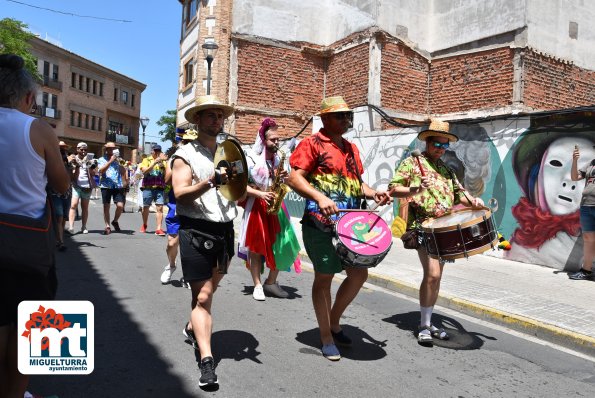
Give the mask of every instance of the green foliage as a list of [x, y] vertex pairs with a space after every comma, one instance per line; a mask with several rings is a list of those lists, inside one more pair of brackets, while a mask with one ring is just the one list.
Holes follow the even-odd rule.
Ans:
[[162, 135], [161, 141], [170, 141], [175, 145], [176, 129], [176, 110], [167, 110], [165, 115], [161, 116], [161, 118], [155, 123], [160, 126], [164, 126], [164, 128], [158, 132], [161, 137]]
[[26, 32], [27, 25], [20, 21], [9, 18], [0, 19], [0, 53], [7, 53], [19, 55], [24, 59], [26, 69], [35, 77], [40, 78], [37, 68], [37, 59], [31, 54], [29, 41], [34, 35], [27, 31]]

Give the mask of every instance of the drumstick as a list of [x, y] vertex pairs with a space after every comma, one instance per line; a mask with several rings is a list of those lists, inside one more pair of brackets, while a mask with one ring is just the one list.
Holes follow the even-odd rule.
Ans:
[[414, 149], [416, 150], [411, 151], [411, 155], [416, 159], [421, 172], [422, 177], [425, 176], [424, 168], [422, 166], [421, 162], [419, 158], [421, 155], [421, 151], [418, 149]]

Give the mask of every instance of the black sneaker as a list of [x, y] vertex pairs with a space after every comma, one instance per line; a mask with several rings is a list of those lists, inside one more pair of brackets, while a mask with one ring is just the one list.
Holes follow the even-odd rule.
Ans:
[[574, 273], [568, 275], [569, 279], [576, 280], [593, 280], [593, 276], [592, 272], [588, 272], [582, 268], [580, 270]]
[[331, 333], [336, 344], [342, 346], [349, 347], [352, 345], [352, 341], [348, 336], [344, 334], [343, 330], [340, 330], [340, 331], [336, 333], [331, 330]]
[[215, 365], [214, 361], [212, 357], [206, 357], [201, 360], [200, 366], [201, 376], [199, 380], [199, 386], [204, 387], [213, 386], [218, 384], [218, 380], [214, 370], [215, 370]]
[[195, 336], [192, 330], [188, 329], [188, 324], [187, 322], [185, 326], [183, 329], [183, 335], [186, 337], [187, 341], [191, 343], [193, 347], [197, 350], [199, 349], [197, 341]]

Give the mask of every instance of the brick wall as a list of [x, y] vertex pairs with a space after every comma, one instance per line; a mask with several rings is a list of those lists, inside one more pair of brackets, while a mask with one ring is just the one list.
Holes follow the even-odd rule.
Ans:
[[443, 113], [464, 112], [512, 105], [513, 77], [513, 51], [509, 48], [500, 48], [480, 52], [433, 60], [430, 69], [430, 113], [438, 114]]
[[548, 110], [568, 108], [580, 106], [587, 106], [595, 104], [595, 72], [583, 69], [570, 64], [563, 63], [550, 57], [526, 50], [524, 60], [524, 101], [525, 105], [538, 110]]
[[[235, 134], [243, 143], [250, 144], [254, 143], [255, 138], [262, 121], [266, 117], [272, 117], [262, 113], [252, 113], [236, 112], [235, 117]], [[288, 138], [296, 135], [307, 121], [307, 118], [283, 116], [272, 116], [279, 126], [278, 132], [281, 138]], [[308, 126], [308, 128], [302, 135], [307, 135], [311, 130], [311, 126]]]
[[326, 90], [326, 97], [341, 95], [349, 105], [351, 107], [367, 104], [369, 59], [369, 43], [366, 42], [333, 55], [330, 59], [328, 68]]
[[429, 64], [427, 59], [412, 50], [401, 43], [385, 42], [382, 52], [381, 77], [381, 91], [382, 105], [387, 108], [416, 113], [428, 113], [428, 84]]

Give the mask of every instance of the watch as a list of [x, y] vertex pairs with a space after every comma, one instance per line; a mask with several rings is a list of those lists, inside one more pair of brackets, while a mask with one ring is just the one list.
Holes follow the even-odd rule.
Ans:
[[207, 182], [210, 188], [215, 188], [215, 185], [210, 178], [209, 180], [208, 178]]

